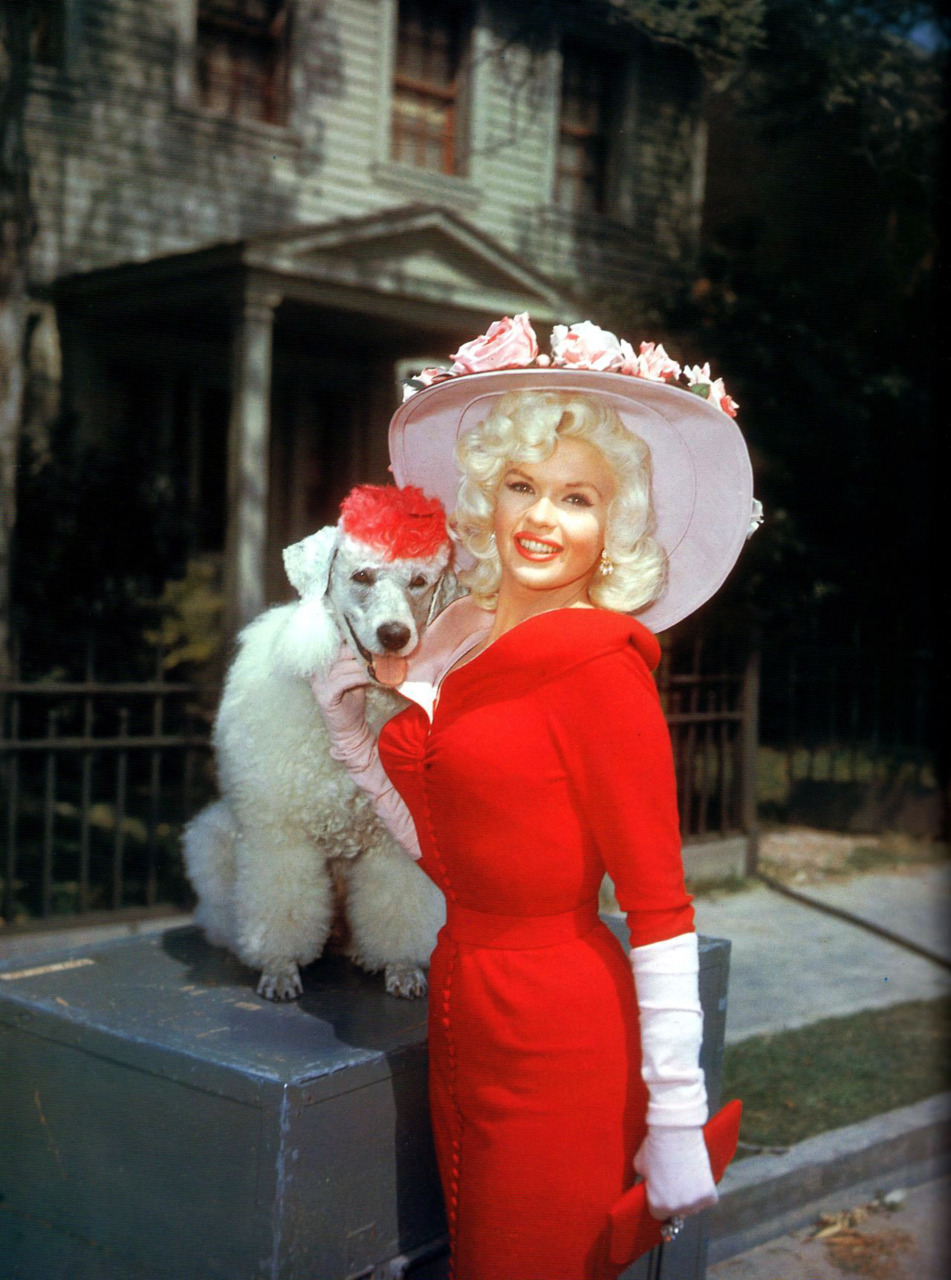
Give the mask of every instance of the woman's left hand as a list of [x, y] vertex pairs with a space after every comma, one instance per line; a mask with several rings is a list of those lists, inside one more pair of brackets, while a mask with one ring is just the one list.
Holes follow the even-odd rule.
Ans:
[[647, 1135], [634, 1157], [634, 1169], [645, 1179], [648, 1207], [652, 1216], [662, 1221], [677, 1215], [685, 1216], [696, 1213], [715, 1204], [718, 1198], [702, 1128], [698, 1126], [681, 1127], [649, 1126]]

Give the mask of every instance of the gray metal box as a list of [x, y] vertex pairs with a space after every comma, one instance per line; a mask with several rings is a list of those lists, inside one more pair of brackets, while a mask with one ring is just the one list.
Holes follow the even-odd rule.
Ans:
[[[445, 1273], [445, 1227], [429, 1125], [426, 1091], [426, 1001], [402, 1001], [384, 994], [381, 979], [364, 976], [343, 959], [324, 959], [306, 971], [304, 998], [290, 1005], [267, 1004], [254, 994], [254, 976], [224, 952], [207, 946], [198, 930], [186, 927], [155, 936], [56, 952], [0, 964], [0, 1272], [5, 1280], [334, 1280], [405, 1275], [436, 1280]], [[703, 940], [701, 986], [707, 1018], [705, 1056], [711, 1092], [717, 1100], [722, 1053], [729, 943]], [[697, 1223], [667, 1249], [664, 1272], [681, 1280], [702, 1276], [705, 1243]], [[625, 1275], [647, 1276], [645, 1259]]]

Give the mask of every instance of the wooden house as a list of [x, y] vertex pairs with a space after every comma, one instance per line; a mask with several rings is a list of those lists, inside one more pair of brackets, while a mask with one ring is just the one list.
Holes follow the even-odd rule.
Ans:
[[31, 255], [33, 296], [62, 352], [62, 398], [90, 439], [108, 440], [121, 431], [145, 432], [154, 443], [155, 465], [195, 526], [196, 551], [223, 551], [229, 625], [234, 627], [286, 592], [279, 549], [334, 517], [336, 504], [353, 482], [386, 478], [386, 427], [402, 372], [441, 358], [502, 314], [528, 310], [542, 333], [551, 322], [603, 316], [606, 297], [631, 315], [626, 335], [637, 339], [646, 305], [690, 263], [699, 230], [705, 157], [699, 71], [689, 55], [612, 20], [612, 4], [485, 0], [37, 0], [27, 131], [38, 232]]

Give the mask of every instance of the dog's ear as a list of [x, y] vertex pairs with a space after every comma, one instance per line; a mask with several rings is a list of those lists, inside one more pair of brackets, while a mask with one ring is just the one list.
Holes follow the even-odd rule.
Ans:
[[437, 581], [431, 602], [427, 622], [427, 626], [450, 604], [456, 599], [469, 594], [458, 580], [451, 568], [446, 568]]
[[288, 579], [302, 597], [317, 595], [322, 597], [327, 594], [330, 567], [337, 539], [337, 527], [331, 524], [283, 550], [283, 562]]

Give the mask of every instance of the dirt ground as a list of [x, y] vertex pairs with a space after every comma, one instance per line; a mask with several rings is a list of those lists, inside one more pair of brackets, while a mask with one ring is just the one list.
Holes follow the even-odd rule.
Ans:
[[831, 878], [843, 878], [872, 871], [899, 872], [946, 860], [950, 854], [947, 846], [897, 833], [858, 836], [817, 830], [804, 827], [784, 827], [763, 832], [760, 843], [760, 864], [763, 871], [790, 885], [803, 885]]

